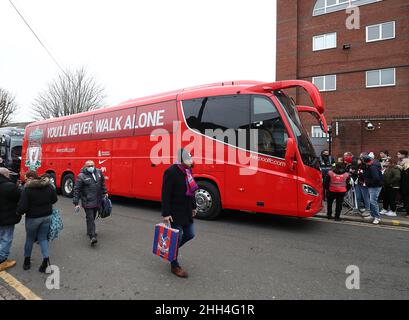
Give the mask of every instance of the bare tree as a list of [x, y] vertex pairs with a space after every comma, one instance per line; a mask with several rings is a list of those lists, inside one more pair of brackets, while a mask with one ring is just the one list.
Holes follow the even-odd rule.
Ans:
[[35, 100], [33, 104], [33, 110], [37, 119], [45, 119], [64, 116], [92, 110], [99, 108], [102, 106], [105, 97], [104, 90], [96, 81], [93, 77], [87, 75], [85, 68], [82, 67], [74, 72], [66, 71], [48, 85], [48, 89], [41, 93]]
[[15, 102], [15, 98], [12, 94], [5, 90], [1, 88], [0, 89], [0, 127], [4, 126], [5, 125], [10, 121], [13, 114], [17, 109], [17, 105]]

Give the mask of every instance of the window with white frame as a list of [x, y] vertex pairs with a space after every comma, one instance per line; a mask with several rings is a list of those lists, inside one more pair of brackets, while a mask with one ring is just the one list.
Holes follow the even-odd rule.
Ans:
[[350, 6], [350, 5], [357, 6], [365, 5], [377, 2], [384, 1], [382, 0], [317, 0], [313, 11], [313, 16], [316, 16], [330, 13], [342, 10], [344, 10]]
[[385, 23], [368, 26], [366, 28], [366, 42], [372, 42], [386, 40], [395, 38], [395, 21], [390, 21], [392, 22], [387, 22]]
[[323, 50], [332, 49], [337, 47], [337, 34], [335, 33], [330, 33], [326, 34], [320, 35], [313, 37], [313, 51], [318, 51]]
[[324, 76], [313, 77], [312, 79], [312, 83], [320, 90], [318, 91], [335, 91], [336, 89], [336, 75], [326, 75]]
[[312, 126], [311, 129], [311, 137], [314, 138], [328, 138], [329, 136], [329, 134], [325, 133], [321, 128], [320, 126]]
[[395, 68], [391, 68], [389, 69], [374, 70], [368, 71], [366, 73], [366, 87], [369, 88], [377, 87], [394, 86], [396, 85], [396, 70]]

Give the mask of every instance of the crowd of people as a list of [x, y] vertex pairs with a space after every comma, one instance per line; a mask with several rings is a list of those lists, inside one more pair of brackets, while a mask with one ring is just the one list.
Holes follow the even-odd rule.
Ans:
[[[23, 269], [28, 271], [31, 267], [31, 256], [34, 243], [39, 244], [43, 258], [39, 271], [44, 273], [50, 265], [49, 252], [50, 232], [52, 224], [53, 206], [57, 201], [57, 195], [52, 176], [48, 174], [39, 177], [35, 171], [28, 171], [25, 175], [25, 184], [15, 183], [10, 179], [10, 171], [2, 166], [0, 172], [0, 272], [16, 265], [16, 261], [9, 258], [15, 227], [25, 214], [26, 241], [24, 248], [24, 258]], [[194, 238], [193, 219], [197, 213], [194, 195], [198, 187], [192, 175], [193, 162], [190, 153], [181, 148], [178, 152], [178, 161], [166, 170], [163, 177], [162, 196], [162, 215], [165, 223], [175, 229], [179, 230], [178, 249]], [[87, 160], [84, 165], [75, 182], [73, 198], [74, 211], [78, 212], [82, 206], [85, 212], [87, 231], [91, 246], [95, 246], [97, 242], [97, 235], [95, 221], [104, 198], [108, 197], [104, 176], [101, 170], [96, 168], [93, 161]], [[179, 277], [185, 278], [189, 275], [181, 268], [176, 255], [175, 259], [170, 264], [172, 273]]]
[[[362, 152], [358, 157], [347, 151], [336, 162], [327, 150], [323, 150], [320, 157], [320, 165], [323, 178], [324, 196], [327, 201], [327, 219], [332, 219], [333, 203], [336, 202], [335, 219], [339, 221], [346, 193], [353, 188], [356, 196], [356, 207], [361, 215], [375, 224], [379, 224], [382, 215], [396, 216], [398, 202], [403, 202], [407, 218], [409, 218], [409, 155], [407, 150], [400, 150], [394, 159], [385, 151], [380, 152], [377, 158], [373, 152]], [[17, 261], [8, 259], [12, 243], [15, 225], [19, 223], [24, 215], [26, 235], [23, 269], [28, 270], [31, 266], [31, 256], [34, 243], [39, 244], [43, 258], [39, 271], [44, 273], [50, 264], [49, 255], [49, 234], [54, 205], [57, 201], [56, 189], [49, 174], [39, 177], [35, 171], [28, 171], [25, 175], [25, 186], [11, 181], [9, 169], [0, 166], [0, 271], [13, 267]], [[193, 196], [198, 187], [192, 174], [193, 161], [190, 154], [182, 148], [178, 153], [178, 161], [167, 169], [164, 174], [162, 189], [162, 214], [164, 222], [179, 231], [178, 249], [194, 237], [193, 219], [197, 213], [196, 203]], [[96, 168], [94, 162], [90, 160], [85, 163], [75, 182], [73, 202], [77, 213], [82, 206], [85, 212], [88, 236], [92, 247], [97, 243], [95, 220], [103, 199], [108, 197], [107, 189], [102, 171]], [[187, 272], [180, 267], [176, 256], [175, 260], [171, 261], [171, 272], [180, 277], [187, 277]], [[383, 210], [379, 209], [379, 198], [382, 198]]]
[[[23, 269], [28, 271], [31, 267], [31, 257], [34, 244], [39, 244], [43, 260], [38, 271], [44, 274], [50, 265], [49, 252], [49, 243], [52, 238], [52, 216], [55, 209], [54, 205], [58, 200], [55, 186], [51, 175], [47, 174], [40, 176], [34, 171], [28, 171], [25, 175], [25, 183], [23, 187], [19, 181], [17, 184], [10, 179], [10, 171], [6, 168], [0, 166], [0, 272], [16, 265], [16, 261], [9, 258], [12, 245], [15, 227], [22, 219], [25, 214], [25, 227], [26, 239], [24, 247], [24, 256]], [[75, 182], [73, 203], [77, 212], [80, 208], [80, 200], [86, 216], [87, 234], [90, 239], [91, 246], [95, 246], [97, 239], [95, 224], [97, 213], [103, 198], [108, 196], [103, 174], [100, 169], [96, 169], [93, 161], [87, 161], [77, 178]]]
[[[343, 156], [336, 160], [330, 155], [328, 150], [322, 150], [320, 158], [320, 165], [323, 177], [324, 191], [324, 196], [327, 201], [327, 217], [332, 220], [332, 212], [333, 202], [336, 201], [335, 220], [339, 221], [346, 193], [352, 188], [355, 192], [356, 198], [356, 205], [360, 214], [367, 219], [372, 219], [374, 224], [378, 224], [381, 220], [381, 215], [396, 217], [398, 204], [402, 203], [404, 212], [406, 212], [406, 217], [409, 218], [409, 153], [406, 149], [398, 151], [395, 158], [389, 155], [388, 151], [384, 150], [379, 153], [377, 158], [373, 152], [362, 152], [358, 157], [349, 152], [345, 152]], [[382, 200], [382, 211], [379, 207], [379, 200]]]
[[26, 239], [24, 247], [24, 262], [23, 267], [25, 271], [31, 268], [31, 256], [34, 243], [37, 242], [40, 246], [43, 259], [39, 269], [40, 272], [44, 273], [50, 264], [49, 255], [49, 249], [48, 232], [50, 228], [53, 206], [57, 201], [56, 189], [47, 175], [39, 177], [36, 172], [32, 171], [27, 172], [25, 176], [25, 183], [24, 187], [13, 182], [10, 178], [10, 173], [8, 169], [4, 168], [0, 168], [0, 265], [0, 271], [13, 267], [17, 261], [8, 259], [13, 240], [15, 225], [19, 223], [25, 214], [25, 223]]

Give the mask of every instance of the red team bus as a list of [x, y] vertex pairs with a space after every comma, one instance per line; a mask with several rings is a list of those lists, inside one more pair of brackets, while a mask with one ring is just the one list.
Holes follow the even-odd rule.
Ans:
[[[87, 159], [92, 159], [105, 175], [108, 194], [160, 201], [163, 172], [174, 161], [176, 152], [182, 146], [190, 150], [195, 161], [194, 175], [200, 188], [196, 193], [199, 218], [210, 219], [216, 218], [222, 208], [303, 217], [313, 216], [322, 209], [322, 180], [318, 159], [308, 136], [300, 121], [299, 112], [309, 112], [316, 117], [324, 131], [328, 130], [324, 115], [324, 105], [318, 89], [309, 82], [296, 80], [269, 83], [250, 81], [225, 82], [185, 89], [128, 101], [117, 106], [33, 123], [26, 127], [23, 148], [21, 177], [28, 170], [36, 170], [39, 174], [50, 173], [64, 196], [72, 197], [75, 178]], [[302, 87], [311, 98], [312, 106], [296, 106], [283, 89]], [[240, 162], [236, 159], [247, 159], [249, 163]], [[229, 129], [230, 135], [220, 134]]]

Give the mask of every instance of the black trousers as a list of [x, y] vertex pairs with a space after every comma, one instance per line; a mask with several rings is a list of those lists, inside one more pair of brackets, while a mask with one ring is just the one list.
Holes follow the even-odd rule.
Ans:
[[397, 189], [387, 186], [386, 185], [383, 189], [383, 196], [384, 194], [383, 203], [383, 209], [387, 211], [390, 206], [391, 211], [396, 212], [396, 201]]
[[98, 208], [84, 208], [86, 215], [87, 233], [87, 235], [91, 238], [95, 237], [96, 235], [96, 231], [95, 220], [97, 213]]
[[409, 215], [409, 193], [407, 194], [403, 194], [401, 195], [403, 199], [403, 202], [405, 206], [406, 211], [406, 215]]
[[344, 192], [334, 192], [328, 191], [327, 196], [327, 216], [330, 217], [332, 216], [332, 208], [334, 200], [336, 201], [336, 205], [335, 216], [337, 218], [339, 218], [342, 210], [342, 205], [344, 200], [345, 194]]

